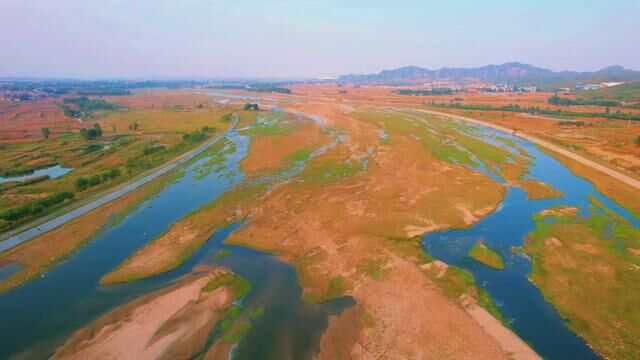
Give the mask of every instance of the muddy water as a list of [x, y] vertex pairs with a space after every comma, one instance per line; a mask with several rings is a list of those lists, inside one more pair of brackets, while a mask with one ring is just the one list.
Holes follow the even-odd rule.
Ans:
[[[99, 285], [100, 279], [138, 249], [167, 230], [171, 225], [191, 212], [212, 201], [243, 179], [238, 163], [247, 153], [249, 139], [233, 131], [227, 137], [236, 151], [225, 156], [224, 166], [212, 168], [206, 164], [214, 154], [208, 154], [186, 167], [183, 176], [168, 186], [155, 197], [145, 202], [123, 219], [106, 228], [90, 243], [69, 259], [38, 279], [0, 296], [0, 359], [18, 355], [34, 358], [45, 358], [74, 331], [89, 324], [103, 314], [142, 295], [162, 288], [191, 271], [200, 262], [211, 262], [211, 255], [222, 247], [222, 241], [240, 225], [233, 225], [219, 232], [201, 249], [181, 267], [163, 275], [135, 283], [104, 287]], [[294, 270], [271, 256], [238, 247], [227, 247], [232, 249], [232, 255], [219, 262], [251, 281], [255, 289], [244, 300], [246, 306], [265, 306], [265, 315], [259, 319], [236, 349], [238, 358], [253, 358], [257, 348], [268, 358], [280, 358], [287, 354], [300, 358], [311, 356], [317, 348], [319, 338], [326, 328], [329, 315], [338, 313], [353, 304], [353, 299], [345, 298], [322, 305], [313, 305], [302, 302], [301, 293]], [[16, 269], [6, 269], [0, 276], [8, 278]]]
[[[523, 246], [527, 234], [534, 230], [533, 215], [547, 208], [564, 205], [581, 208], [581, 215], [588, 216], [589, 195], [594, 196], [615, 212], [638, 226], [638, 220], [634, 218], [625, 210], [595, 190], [590, 183], [574, 175], [558, 161], [541, 152], [532, 144], [518, 138], [491, 129], [479, 128], [473, 135], [517, 154], [515, 149], [499, 139], [510, 139], [532, 156], [531, 178], [548, 183], [565, 194], [561, 199], [529, 201], [522, 189], [510, 188], [504, 202], [497, 212], [483, 220], [469, 230], [427, 234], [424, 238], [423, 246], [428, 253], [447, 263], [471, 271], [480, 285], [488, 291], [515, 332], [541, 355], [549, 359], [597, 359], [598, 357], [586, 344], [583, 340], [570, 330], [565, 322], [551, 305], [545, 301], [541, 293], [527, 278], [531, 270], [531, 262], [525, 258], [512, 253], [511, 247]], [[506, 267], [504, 271], [493, 270], [475, 261], [467, 256], [470, 248], [481, 239], [502, 256]]]

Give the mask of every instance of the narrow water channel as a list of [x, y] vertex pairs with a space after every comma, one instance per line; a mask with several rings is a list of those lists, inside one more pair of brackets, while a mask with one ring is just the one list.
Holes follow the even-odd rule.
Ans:
[[[598, 357], [579, 336], [570, 330], [554, 308], [545, 301], [541, 293], [527, 278], [532, 268], [529, 260], [512, 252], [510, 248], [524, 245], [525, 238], [535, 227], [532, 216], [545, 209], [562, 205], [581, 208], [581, 215], [588, 216], [589, 195], [594, 196], [615, 212], [638, 227], [638, 221], [631, 214], [601, 194], [587, 181], [576, 176], [558, 161], [538, 150], [536, 146], [519, 138], [487, 128], [478, 128], [476, 135], [485, 140], [513, 152], [514, 148], [505, 144], [512, 141], [531, 155], [530, 177], [548, 184], [561, 191], [564, 195], [561, 199], [539, 200], [530, 201], [522, 190], [510, 187], [506, 198], [499, 210], [470, 229], [427, 234], [424, 238], [423, 245], [426, 252], [443, 261], [471, 272], [479, 285], [487, 290], [514, 331], [543, 357], [549, 359], [597, 359]], [[480, 239], [502, 256], [505, 262], [505, 269], [501, 271], [489, 268], [470, 258], [467, 253]], [[500, 138], [511, 141], [496, 141]]]
[[[211, 240], [178, 269], [156, 277], [128, 284], [104, 287], [99, 285], [99, 280], [137, 250], [166, 231], [171, 225], [191, 212], [212, 201], [244, 179], [238, 163], [247, 155], [249, 139], [233, 131], [226, 136], [236, 150], [225, 155], [224, 165], [212, 170], [207, 163], [215, 154], [208, 154], [186, 167], [182, 177], [170, 184], [155, 197], [143, 203], [125, 218], [106, 228], [90, 243], [69, 259], [38, 279], [0, 296], [0, 358], [8, 358], [16, 355], [32, 358], [46, 358], [76, 330], [87, 325], [105, 313], [140, 296], [165, 287], [180, 277], [189, 273], [199, 263], [210, 262], [227, 267], [250, 281], [254, 289], [242, 302], [248, 306], [264, 306], [265, 313], [236, 348], [236, 358], [255, 358], [255, 351], [260, 351], [260, 357], [278, 359], [284, 355], [305, 358], [312, 356], [328, 323], [328, 317], [353, 305], [354, 301], [347, 297], [320, 305], [307, 304], [301, 300], [302, 290], [298, 283], [294, 269], [271, 256], [241, 247], [225, 246], [221, 243], [241, 224], [235, 224], [215, 234]], [[218, 262], [212, 261], [212, 255], [223, 247], [232, 250], [232, 255]]]
[[226, 157], [226, 168], [220, 173], [211, 172], [203, 177], [195, 170], [208, 160], [205, 156], [187, 167], [182, 177], [168, 186], [155, 197], [143, 203], [115, 225], [107, 228], [90, 243], [69, 259], [37, 279], [0, 296], [0, 358], [6, 358], [24, 351], [35, 357], [40, 358], [48, 354], [73, 331], [87, 324], [105, 312], [138, 296], [160, 288], [168, 284], [165, 278], [123, 286], [105, 287], [98, 286], [100, 278], [113, 269], [131, 254], [151, 240], [159, 236], [172, 224], [192, 211], [213, 200], [242, 179], [237, 163], [246, 155], [249, 140], [232, 132], [227, 137], [238, 149]]

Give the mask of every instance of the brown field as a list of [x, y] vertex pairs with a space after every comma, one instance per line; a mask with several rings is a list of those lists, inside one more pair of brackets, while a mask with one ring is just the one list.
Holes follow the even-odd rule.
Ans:
[[77, 120], [64, 116], [59, 107], [61, 101], [52, 99], [47, 99], [36, 102], [18, 103], [11, 103], [0, 101], [0, 145], [27, 143], [37, 141], [42, 139], [41, 129], [45, 127], [49, 128], [51, 132], [51, 138], [56, 138], [63, 134], [74, 132], [78, 132], [81, 128], [92, 126], [88, 123], [84, 124]]
[[[168, 162], [197, 147], [202, 140], [191, 142], [183, 140], [183, 134], [198, 132], [206, 126], [211, 130], [206, 137], [216, 136], [229, 128], [231, 121], [223, 122], [222, 117], [235, 109], [214, 103], [209, 99], [192, 91], [177, 91], [157, 90], [143, 92], [137, 95], [104, 98], [123, 107], [121, 111], [100, 112], [89, 119], [82, 121], [65, 117], [57, 107], [62, 100], [45, 100], [20, 106], [26, 108], [25, 115], [13, 120], [0, 119], [0, 128], [5, 125], [25, 128], [25, 124], [37, 123], [34, 136], [27, 137], [15, 144], [5, 144], [0, 154], [0, 176], [9, 171], [24, 172], [57, 164], [74, 170], [60, 178], [47, 180], [32, 184], [6, 183], [0, 185], [0, 213], [32, 204], [36, 201], [60, 192], [74, 192], [76, 200], [91, 197], [122, 184], [135, 177]], [[84, 189], [78, 189], [75, 183], [81, 177], [86, 178], [112, 170], [116, 169], [121, 173], [118, 177]], [[94, 140], [84, 140], [77, 134], [81, 127], [91, 127], [97, 123], [103, 130], [103, 136]], [[12, 229], [39, 216], [50, 213], [56, 209], [48, 209], [40, 215], [27, 217], [14, 222], [0, 219], [0, 232]], [[33, 113], [38, 107], [45, 107], [56, 115], [42, 120]], [[54, 135], [48, 140], [42, 140], [40, 125], [49, 127]], [[146, 153], [148, 147], [158, 147], [161, 151]], [[134, 123], [138, 125], [137, 129], [130, 128]]]

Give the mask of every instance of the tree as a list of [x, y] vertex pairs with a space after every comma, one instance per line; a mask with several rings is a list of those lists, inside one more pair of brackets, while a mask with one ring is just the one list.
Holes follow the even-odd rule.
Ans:
[[80, 130], [80, 134], [83, 139], [87, 141], [92, 140], [102, 135], [102, 131], [99, 125], [95, 123], [94, 127], [89, 129], [83, 128]]
[[76, 180], [75, 185], [77, 190], [82, 191], [89, 187], [89, 182], [86, 178], [82, 177], [81, 177]]
[[81, 130], [80, 128], [80, 136], [86, 141], [90, 140], [89, 132], [86, 128], [82, 128]]
[[42, 128], [41, 131], [42, 134], [44, 139], [49, 139], [50, 131], [48, 128]]
[[102, 130], [99, 124], [100, 123], [94, 123], [93, 129], [95, 130], [95, 137], [101, 137], [102, 135]]

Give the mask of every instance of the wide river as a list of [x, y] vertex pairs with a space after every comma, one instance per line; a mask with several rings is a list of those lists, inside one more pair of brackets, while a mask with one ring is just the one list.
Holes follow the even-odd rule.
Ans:
[[[354, 304], [351, 298], [345, 297], [320, 305], [307, 304], [301, 300], [301, 292], [294, 270], [271, 256], [248, 249], [222, 244], [228, 235], [243, 224], [234, 224], [216, 233], [211, 240], [178, 269], [157, 277], [129, 284], [104, 287], [99, 285], [100, 278], [113, 269], [131, 254], [168, 229], [171, 225], [191, 212], [212, 201], [244, 179], [237, 163], [246, 155], [249, 139], [232, 131], [227, 138], [236, 150], [225, 155], [224, 165], [209, 170], [207, 163], [215, 154], [207, 154], [189, 164], [178, 179], [169, 184], [156, 196], [143, 203], [125, 217], [105, 227], [95, 239], [67, 260], [39, 278], [0, 296], [0, 359], [18, 355], [33, 358], [46, 358], [72, 333], [112, 309], [145, 294], [162, 288], [188, 273], [198, 264], [207, 262], [225, 266], [252, 282], [253, 290], [242, 302], [247, 307], [264, 306], [265, 314], [246, 335], [234, 352], [236, 358], [307, 358], [317, 351], [320, 337], [327, 325], [329, 316], [340, 312]], [[587, 182], [575, 176], [558, 162], [539, 151], [530, 143], [492, 130], [482, 129], [474, 135], [512, 151], [517, 151], [495, 138], [500, 137], [509, 138], [532, 155], [531, 177], [550, 184], [565, 193], [561, 200], [528, 201], [522, 191], [511, 188], [501, 209], [469, 230], [430, 234], [424, 237], [424, 246], [428, 253], [446, 262], [468, 270], [474, 274], [480, 286], [486, 288], [495, 300], [514, 331], [543, 356], [550, 359], [578, 358], [583, 359], [598, 358], [581, 339], [569, 330], [564, 322], [526, 278], [532, 267], [527, 259], [511, 254], [510, 247], [523, 245], [525, 235], [535, 227], [530, 216], [544, 209], [558, 205], [589, 207], [588, 195], [593, 195], [618, 214], [638, 225], [631, 215], [599, 193]], [[506, 270], [495, 271], [476, 263], [466, 256], [468, 249], [480, 238], [499, 252], [506, 261]], [[216, 263], [211, 256], [224, 248], [231, 250], [231, 255]], [[294, 176], [295, 170], [284, 175]]]

